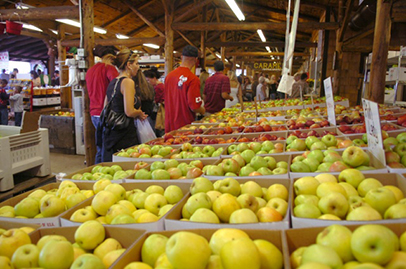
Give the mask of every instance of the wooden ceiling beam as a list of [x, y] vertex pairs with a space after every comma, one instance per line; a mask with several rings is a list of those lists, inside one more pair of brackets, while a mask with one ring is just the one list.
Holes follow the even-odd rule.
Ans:
[[365, 30], [343, 41], [343, 45], [346, 46], [350, 45], [349, 44], [353, 43], [358, 40], [362, 39], [374, 33], [374, 25], [368, 29]]
[[176, 20], [174, 20], [174, 22], [178, 22], [190, 15], [200, 11], [203, 7], [208, 5], [209, 4], [213, 2], [213, 0], [205, 0], [197, 4], [193, 3], [191, 3], [190, 8], [185, 12], [184, 12], [178, 16], [176, 16]]
[[[140, 38], [118, 39], [95, 39], [95, 45], [100, 44], [98, 45], [107, 46], [118, 46], [123, 45], [121, 46], [131, 47], [139, 45], [145, 43], [152, 43], [156, 44], [161, 45], [165, 42], [165, 38], [159, 37], [155, 37], [151, 38]], [[68, 47], [79, 46], [79, 40], [64, 40], [61, 42], [62, 46]]]
[[[206, 42], [207, 46], [211, 46], [211, 47], [215, 46], [226, 47], [262, 47], [266, 46], [275, 47], [282, 47], [286, 44], [285, 43], [284, 41], [279, 41], [259, 42], [243, 42], [239, 41], [235, 42], [229, 41], [224, 42], [218, 41], [214, 41], [216, 42]], [[294, 47], [303, 47], [301, 48], [308, 47], [317, 47], [317, 43], [309, 42], [296, 42]]]
[[48, 59], [48, 55], [47, 57], [37, 57], [27, 56], [23, 56], [11, 53], [10, 52], [9, 57], [10, 59], [14, 59], [19, 60], [17, 59], [24, 60], [46, 60]]
[[[265, 56], [284, 56], [284, 53], [280, 52], [270, 52], [272, 53], [266, 52], [226, 52], [226, 56]], [[295, 51], [294, 56], [308, 57], [310, 55], [307, 53], [302, 53], [296, 52]]]
[[[276, 22], [247, 22], [229, 23], [225, 22], [219, 23], [194, 23], [188, 22], [186, 23], [175, 23], [171, 26], [174, 30], [187, 31], [213, 31], [217, 30], [230, 31], [234, 31], [249, 30], [256, 31], [257, 29], [268, 30], [286, 30], [286, 22], [274, 23]], [[338, 30], [339, 24], [335, 22], [302, 22], [298, 24], [298, 30]]]
[[346, 31], [350, 18], [350, 16], [352, 12], [352, 8], [354, 4], [354, 0], [347, 0], [346, 8], [344, 18], [342, 22], [340, 22], [341, 26], [338, 33], [338, 41], [341, 42], [343, 41], [344, 35]]
[[127, 10], [127, 11], [120, 14], [111, 20], [101, 25], [102, 28], [106, 28], [112, 25], [117, 23], [126, 17], [127, 15], [132, 14], [132, 11], [131, 10]]
[[[10, 20], [8, 19], [16, 20], [21, 19], [22, 21], [37, 20], [52, 20], [66, 18], [75, 19], [79, 19], [79, 8], [75, 6], [54, 6], [50, 7], [44, 7], [28, 9], [20, 10], [22, 9], [1, 9], [0, 12], [3, 20]], [[16, 12], [19, 16], [14, 15]]]

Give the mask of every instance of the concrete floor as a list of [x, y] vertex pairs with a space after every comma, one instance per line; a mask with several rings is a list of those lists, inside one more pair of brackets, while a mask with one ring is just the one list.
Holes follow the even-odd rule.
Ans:
[[85, 156], [83, 155], [72, 155], [57, 153], [52, 153], [51, 151], [50, 155], [51, 167], [51, 171], [54, 175], [55, 174], [62, 172], [68, 174], [84, 168], [86, 167], [85, 163]]

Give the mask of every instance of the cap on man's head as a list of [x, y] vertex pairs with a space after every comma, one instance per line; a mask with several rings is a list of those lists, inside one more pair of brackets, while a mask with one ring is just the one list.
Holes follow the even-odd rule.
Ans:
[[215, 71], [223, 71], [224, 69], [224, 63], [221, 61], [217, 61], [214, 63], [214, 67]]
[[182, 55], [188, 57], [192, 57], [197, 58], [198, 56], [198, 49], [195, 47], [190, 45], [188, 45], [185, 47], [184, 48], [182, 52]]

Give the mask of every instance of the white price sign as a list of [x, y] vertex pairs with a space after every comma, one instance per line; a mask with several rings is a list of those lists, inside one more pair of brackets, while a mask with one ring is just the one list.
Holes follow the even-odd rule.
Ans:
[[334, 104], [334, 98], [333, 94], [331, 77], [327, 77], [324, 81], [323, 80], [325, 93], [326, 99], [326, 104], [327, 108], [328, 120], [329, 121], [331, 125], [336, 125], [335, 109]]
[[9, 68], [9, 54], [6, 50], [5, 52], [0, 52], [0, 70], [4, 69], [8, 70]]
[[378, 105], [377, 103], [362, 98], [365, 121], [367, 135], [368, 143], [368, 147], [372, 154], [380, 161], [384, 164], [386, 163], [384, 149], [383, 151], [382, 135]]

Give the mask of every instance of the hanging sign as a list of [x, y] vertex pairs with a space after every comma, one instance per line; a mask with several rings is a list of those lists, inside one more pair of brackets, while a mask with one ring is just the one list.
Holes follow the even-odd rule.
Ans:
[[254, 69], [259, 70], [282, 70], [282, 63], [280, 62], [257, 62], [255, 63], [254, 64]]
[[328, 117], [328, 121], [329, 121], [331, 125], [336, 125], [335, 109], [334, 104], [334, 100], [332, 86], [331, 77], [328, 77], [323, 81], [324, 85], [326, 100], [327, 111]]
[[6, 52], [0, 52], [0, 70], [4, 69], [8, 70], [9, 68], [9, 55], [8, 51], [4, 51]]
[[378, 160], [384, 164], [386, 163], [385, 158], [385, 154], [383, 149], [382, 136], [378, 104], [374, 102], [364, 99], [362, 99], [364, 113], [366, 129], [368, 142], [368, 147], [370, 151]]

